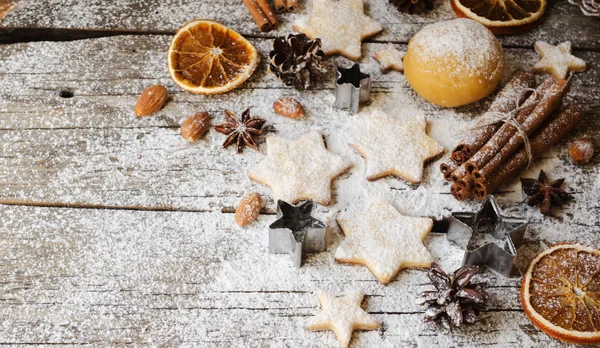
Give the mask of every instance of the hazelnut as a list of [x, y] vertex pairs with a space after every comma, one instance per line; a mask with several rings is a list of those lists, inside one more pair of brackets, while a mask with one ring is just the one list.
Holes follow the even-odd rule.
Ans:
[[573, 163], [578, 164], [584, 164], [590, 161], [594, 154], [594, 146], [592, 140], [589, 138], [581, 138], [574, 141], [570, 146], [569, 150], [569, 154]]
[[184, 121], [181, 127], [180, 131], [183, 138], [189, 142], [193, 142], [197, 140], [208, 130], [210, 122], [210, 118], [207, 112], [198, 112]]

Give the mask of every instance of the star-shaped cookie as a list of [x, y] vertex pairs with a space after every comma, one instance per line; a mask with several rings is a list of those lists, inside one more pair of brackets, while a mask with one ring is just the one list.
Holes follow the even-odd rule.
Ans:
[[373, 330], [379, 328], [380, 324], [376, 319], [361, 308], [361, 304], [363, 300], [364, 294], [362, 291], [352, 291], [342, 298], [337, 298], [323, 291], [317, 290], [317, 296], [322, 307], [322, 311], [310, 319], [308, 325], [308, 329], [312, 331], [331, 330], [335, 333], [339, 341], [344, 347], [348, 347], [352, 334], [353, 330]]
[[276, 136], [267, 137], [267, 156], [249, 171], [249, 177], [253, 180], [268, 186], [272, 189], [275, 201], [282, 200], [291, 203], [311, 199], [322, 205], [328, 205], [331, 200], [331, 181], [351, 167], [351, 163], [345, 159], [329, 151], [325, 147], [322, 134], [318, 131], [311, 131], [295, 141]]
[[391, 70], [395, 70], [401, 72], [403, 71], [403, 62], [402, 60], [406, 52], [399, 51], [389, 42], [385, 49], [377, 51], [374, 55], [374, 58], [380, 63], [381, 67], [381, 71], [385, 73]]
[[309, 17], [294, 22], [293, 26], [294, 30], [306, 34], [310, 39], [320, 38], [322, 42], [322, 50], [327, 55], [339, 53], [353, 60], [358, 60], [361, 56], [361, 41], [366, 38], [374, 35], [382, 30], [381, 25], [377, 22], [364, 14], [364, 5], [363, 0], [341, 0], [337, 1], [329, 0], [312, 0], [312, 8]]
[[380, 110], [374, 110], [366, 122], [366, 128], [355, 142], [350, 145], [358, 151], [366, 160], [366, 175], [368, 180], [375, 180], [388, 175], [394, 175], [415, 184], [420, 183], [422, 176], [424, 163], [442, 153], [445, 149], [426, 134], [426, 123], [424, 114], [420, 113], [415, 117], [404, 119], [397, 119]]
[[569, 71], [581, 72], [585, 70], [587, 64], [581, 59], [576, 57], [571, 54], [571, 42], [567, 41], [562, 43], [557, 46], [554, 46], [542, 41], [537, 41], [534, 46], [537, 53], [540, 55], [541, 59], [533, 66], [532, 71], [540, 73], [547, 73], [551, 74], [558, 79], [565, 79]]
[[389, 283], [402, 268], [428, 268], [432, 261], [432, 257], [422, 242], [431, 230], [434, 222], [428, 218], [403, 216], [388, 200], [381, 200], [371, 205], [366, 211], [359, 213], [351, 213], [345, 212], [339, 213], [336, 219], [345, 237], [336, 250], [335, 255], [335, 260], [344, 263], [361, 264], [367, 266], [373, 275], [383, 284]]

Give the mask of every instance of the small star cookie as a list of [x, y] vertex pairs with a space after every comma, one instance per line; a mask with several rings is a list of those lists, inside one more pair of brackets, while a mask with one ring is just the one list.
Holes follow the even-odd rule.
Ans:
[[356, 142], [350, 145], [358, 151], [366, 159], [366, 175], [368, 180], [375, 180], [385, 176], [392, 175], [402, 178], [414, 184], [420, 183], [423, 172], [423, 166], [425, 162], [441, 154], [445, 149], [426, 134], [426, 122], [423, 114], [407, 119], [397, 119], [380, 110], [374, 110], [367, 122], [367, 129], [360, 136]]
[[551, 74], [558, 79], [565, 79], [569, 71], [580, 72], [586, 70], [586, 63], [581, 59], [576, 57], [571, 54], [571, 42], [567, 41], [562, 43], [557, 46], [554, 46], [542, 41], [537, 41], [534, 46], [537, 53], [540, 55], [541, 59], [533, 66], [532, 71], [539, 73], [547, 73]]
[[388, 200], [381, 200], [371, 205], [366, 211], [359, 213], [351, 213], [345, 212], [339, 213], [336, 219], [345, 237], [336, 250], [335, 255], [335, 260], [342, 263], [361, 264], [367, 266], [373, 275], [383, 284], [389, 283], [402, 268], [429, 268], [433, 258], [422, 242], [431, 230], [434, 222], [428, 218], [403, 216]]
[[322, 134], [318, 131], [311, 131], [295, 141], [276, 136], [267, 137], [267, 156], [249, 171], [250, 179], [270, 187], [273, 192], [275, 201], [282, 200], [291, 203], [311, 199], [320, 204], [325, 205], [331, 204], [331, 181], [351, 167], [351, 163], [343, 158], [327, 150], [324, 144]]
[[381, 67], [381, 71], [385, 73], [393, 69], [400, 72], [403, 72], [403, 62], [402, 60], [406, 52], [399, 51], [390, 43], [388, 43], [387, 47], [383, 50], [378, 51], [374, 54], [374, 58], [380, 63]]
[[340, 342], [344, 347], [348, 347], [352, 334], [353, 330], [374, 330], [379, 328], [380, 324], [376, 319], [361, 308], [364, 295], [363, 291], [352, 291], [342, 298], [337, 298], [319, 289], [316, 293], [322, 308], [322, 311], [310, 319], [308, 325], [308, 329], [312, 331], [330, 330], [334, 332]]
[[310, 39], [320, 38], [322, 43], [322, 49], [326, 55], [339, 53], [353, 60], [358, 60], [361, 56], [361, 41], [366, 38], [374, 35], [382, 30], [381, 25], [377, 22], [364, 14], [364, 5], [363, 0], [341, 0], [337, 1], [329, 0], [313, 0], [311, 12], [308, 18], [294, 22], [293, 26], [294, 30], [306, 34]]

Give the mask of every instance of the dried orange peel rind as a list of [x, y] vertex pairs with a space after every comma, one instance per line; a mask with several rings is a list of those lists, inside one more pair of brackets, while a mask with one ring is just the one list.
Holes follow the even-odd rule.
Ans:
[[215, 94], [227, 92], [239, 86], [251, 76], [257, 66], [260, 59], [259, 53], [254, 46], [238, 33], [215, 21], [199, 19], [189, 22], [179, 29], [173, 38], [167, 52], [168, 67], [171, 78], [180, 87], [189, 92], [197, 94]]
[[600, 344], [600, 250], [577, 244], [564, 243], [553, 246], [539, 253], [531, 262], [523, 278], [521, 290], [521, 301], [525, 313], [535, 326], [550, 336], [566, 342], [585, 344]]
[[545, 0], [451, 0], [451, 4], [454, 11], [459, 17], [468, 18], [479, 22], [487, 27], [495, 34], [513, 34], [522, 32], [530, 29], [535, 26], [544, 13], [547, 5]]

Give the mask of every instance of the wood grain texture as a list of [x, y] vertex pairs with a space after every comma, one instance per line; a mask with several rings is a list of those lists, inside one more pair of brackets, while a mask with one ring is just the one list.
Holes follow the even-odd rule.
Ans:
[[[198, 144], [190, 145], [180, 137], [178, 127], [181, 120], [198, 111], [209, 111], [215, 124], [222, 121], [222, 109], [239, 111], [252, 106], [252, 113], [265, 118], [281, 135], [293, 137], [315, 128], [321, 129], [335, 151], [351, 159], [355, 165], [351, 172], [335, 182], [345, 188], [356, 184], [390, 189], [400, 195], [417, 187], [396, 179], [384, 179], [372, 183], [363, 181], [364, 162], [342, 139], [353, 134], [348, 124], [355, 118], [344, 112], [332, 112], [334, 66], [349, 64], [345, 58], [326, 59], [327, 77], [313, 89], [302, 93], [286, 88], [271, 74], [267, 73], [264, 61], [247, 84], [229, 93], [215, 96], [198, 96], [181, 91], [170, 81], [164, 62], [164, 51], [169, 41], [169, 36], [124, 36], [62, 43], [35, 43], [10, 45], [0, 52], [0, 137], [4, 154], [0, 159], [5, 174], [0, 179], [0, 191], [3, 202], [167, 210], [232, 211], [238, 199], [248, 190], [258, 190], [267, 200], [266, 212], [275, 212], [268, 188], [250, 182], [246, 174], [248, 168], [259, 161], [263, 155], [249, 149], [239, 156], [231, 149], [219, 149], [223, 136], [211, 130]], [[458, 136], [448, 136], [442, 125], [450, 118], [457, 127], [467, 129], [471, 123], [469, 115], [476, 115], [485, 110], [488, 100], [455, 110], [438, 108], [426, 102], [412, 92], [403, 75], [398, 73], [381, 74], [372, 54], [384, 44], [365, 44], [366, 55], [362, 67], [373, 76], [372, 106], [416, 106], [426, 111], [435, 138], [449, 149], [458, 141]], [[148, 85], [163, 84], [169, 89], [171, 100], [155, 117], [136, 118], [132, 111], [138, 96]], [[587, 109], [598, 108], [598, 70], [593, 64], [587, 72], [575, 75], [569, 99]], [[271, 109], [272, 102], [282, 95], [296, 95], [305, 106], [307, 117], [299, 122], [278, 116]], [[445, 201], [448, 210], [454, 207], [446, 184], [437, 173], [441, 159], [426, 167], [426, 186], [434, 187], [435, 194], [428, 193], [428, 199]], [[530, 49], [506, 49], [508, 69], [505, 80], [514, 69], [530, 67], [538, 58]], [[558, 162], [556, 176], [571, 169], [564, 146], [557, 147], [561, 152], [550, 153], [545, 162]], [[587, 116], [578, 133], [598, 138], [600, 125], [597, 117]], [[580, 174], [582, 187], [593, 184], [595, 177], [583, 174], [591, 170], [593, 166], [575, 167]], [[270, 40], [254, 39], [264, 58], [269, 50]], [[588, 61], [595, 61], [599, 53], [583, 51], [579, 56]], [[74, 97], [60, 97], [60, 91], [70, 91]]]
[[[38, 0], [24, 1], [20, 9], [11, 13], [0, 23], [0, 27], [11, 28], [13, 35], [23, 35], [33, 40], [37, 34], [42, 41], [45, 34], [51, 36], [54, 29], [58, 29], [113, 30], [120, 32], [130, 32], [173, 33], [186, 22], [199, 18], [206, 18], [219, 21], [248, 36], [261, 37], [272, 37], [286, 35], [293, 31], [291, 24], [294, 20], [305, 16], [310, 6], [310, 0], [305, 3], [297, 13], [278, 15], [282, 23], [276, 31], [265, 33], [259, 31], [246, 9], [240, 1], [219, 0], [211, 1], [179, 0], [122, 0], [117, 2], [110, 0], [92, 0], [83, 2], [74, 0]], [[544, 40], [556, 43], [569, 40], [573, 42], [574, 47], [580, 49], [600, 49], [600, 29], [595, 18], [583, 16], [579, 8], [564, 1], [549, 0], [547, 12], [542, 20], [541, 25], [526, 33], [500, 37], [504, 45], [532, 47], [536, 40]], [[401, 13], [385, 0], [366, 0], [366, 12], [381, 23], [385, 30], [370, 40], [381, 42], [406, 43], [423, 26], [434, 22], [456, 18], [448, 1], [437, 1], [435, 9], [429, 13], [422, 15], [410, 15]], [[18, 28], [44, 28], [34, 33], [30, 30], [19, 31]], [[577, 22], [577, 26], [567, 24]], [[77, 35], [85, 35], [83, 31]]]
[[[381, 330], [353, 334], [353, 347], [565, 347], [537, 330], [522, 313], [519, 302], [519, 281], [484, 272], [477, 279], [489, 283], [490, 305], [477, 324], [449, 333], [421, 323], [423, 310], [413, 302], [428, 282], [425, 271], [405, 270], [387, 287], [378, 283], [366, 268], [336, 264], [332, 255], [342, 237], [333, 219], [339, 210], [360, 210], [372, 196], [387, 196], [403, 214], [442, 216], [452, 211], [477, 209], [476, 202], [456, 203], [437, 169], [442, 158], [426, 166], [423, 184], [418, 187], [392, 177], [372, 182], [364, 180], [364, 160], [347, 145], [363, 116], [332, 110], [335, 66], [350, 66], [346, 58], [328, 57], [326, 78], [309, 91], [300, 92], [287, 88], [266, 71], [265, 59], [273, 36], [290, 33], [290, 21], [307, 12], [283, 16], [285, 24], [276, 33], [259, 33], [242, 5], [227, 1], [107, 1], [22, 1], [21, 8], [10, 13], [0, 23], [0, 43], [27, 40], [58, 40], [122, 34], [126, 35], [68, 42], [36, 42], [0, 46], [0, 345], [125, 345], [243, 347], [338, 347], [332, 332], [310, 333], [305, 328], [307, 318], [319, 311], [314, 291], [321, 288], [339, 296], [351, 288], [362, 288], [367, 295], [364, 307], [384, 323]], [[266, 153], [261, 139], [261, 153], [246, 149], [242, 155], [219, 148], [224, 137], [212, 130], [196, 144], [190, 145], [179, 136], [179, 123], [197, 111], [209, 111], [215, 124], [223, 120], [222, 109], [240, 111], [249, 106], [281, 135], [292, 138], [314, 128], [323, 131], [328, 148], [354, 162], [351, 171], [334, 181], [334, 205], [316, 208], [315, 216], [329, 224], [328, 251], [306, 256], [303, 268], [295, 270], [288, 255], [268, 255], [267, 226], [275, 219], [270, 189], [251, 182], [245, 172]], [[560, 218], [545, 218], [534, 208], [524, 207], [517, 179], [497, 197], [507, 214], [525, 214], [532, 221], [523, 247], [519, 248], [518, 268], [523, 270], [533, 255], [550, 244], [567, 240], [600, 247], [600, 155], [588, 166], [572, 166], [565, 146], [576, 136], [591, 136], [600, 149], [600, 109], [599, 26], [565, 1], [552, 1], [543, 25], [524, 35], [503, 37], [507, 66], [504, 82], [516, 68], [530, 68], [538, 58], [531, 47], [537, 38], [554, 42], [573, 40], [576, 55], [588, 62], [588, 70], [573, 77], [573, 86], [566, 100], [590, 112], [577, 130], [530, 167], [523, 176], [535, 177], [542, 167], [552, 178], [567, 177], [566, 186], [577, 199], [559, 212]], [[164, 60], [170, 36], [184, 21], [199, 17], [215, 18], [250, 36], [264, 58], [254, 75], [243, 86], [227, 94], [207, 97], [183, 93], [170, 81]], [[361, 69], [371, 74], [374, 83], [370, 106], [400, 114], [411, 107], [425, 111], [428, 121], [428, 134], [450, 150], [476, 117], [487, 108], [491, 98], [457, 109], [439, 109], [414, 94], [401, 73], [381, 74], [372, 54], [390, 40], [403, 50], [412, 34], [427, 23], [454, 17], [445, 1], [426, 16], [403, 15], [383, 1], [368, 1], [368, 12], [388, 29], [363, 46]], [[165, 84], [172, 99], [155, 117], [136, 118], [132, 112], [137, 97], [148, 85]], [[235, 225], [232, 213], [239, 199], [248, 191], [258, 191], [267, 203], [259, 220], [243, 230]], [[431, 234], [424, 243], [446, 271], [459, 267], [463, 253], [441, 235]], [[282, 95], [293, 95], [303, 103], [307, 116], [297, 122], [272, 113], [271, 103]]]
[[[332, 332], [308, 333], [305, 328], [307, 318], [319, 310], [313, 291], [318, 287], [340, 295], [349, 288], [359, 286], [368, 294], [365, 307], [384, 323], [383, 330], [354, 334], [355, 346], [480, 346], [484, 344], [495, 347], [548, 345], [554, 347], [562, 346], [534, 328], [520, 310], [518, 299], [519, 281], [486, 273], [478, 279], [489, 283], [490, 307], [477, 324], [449, 334], [421, 323], [422, 309], [414, 302], [419, 293], [427, 288], [425, 271], [405, 271], [388, 286], [381, 286], [365, 268], [335, 264], [331, 253], [340, 241], [340, 233], [330, 229], [329, 251], [309, 255], [302, 269], [295, 270], [288, 255], [268, 255], [266, 230], [273, 217], [261, 216], [251, 229], [241, 229], [235, 226], [232, 214], [171, 212], [151, 212], [5, 206], [0, 205], [3, 222], [0, 228], [0, 273], [2, 281], [0, 303], [3, 324], [0, 328], [0, 343], [202, 345], [221, 347], [242, 346], [338, 346]], [[441, 236], [429, 236], [426, 241], [428, 247], [445, 268], [457, 267], [461, 252]], [[549, 239], [546, 225], [533, 225], [528, 239], [551, 241], [562, 236], [558, 229]], [[523, 255], [531, 256], [541, 246], [536, 242], [524, 247]], [[593, 235], [590, 231], [581, 230], [580, 234]]]

